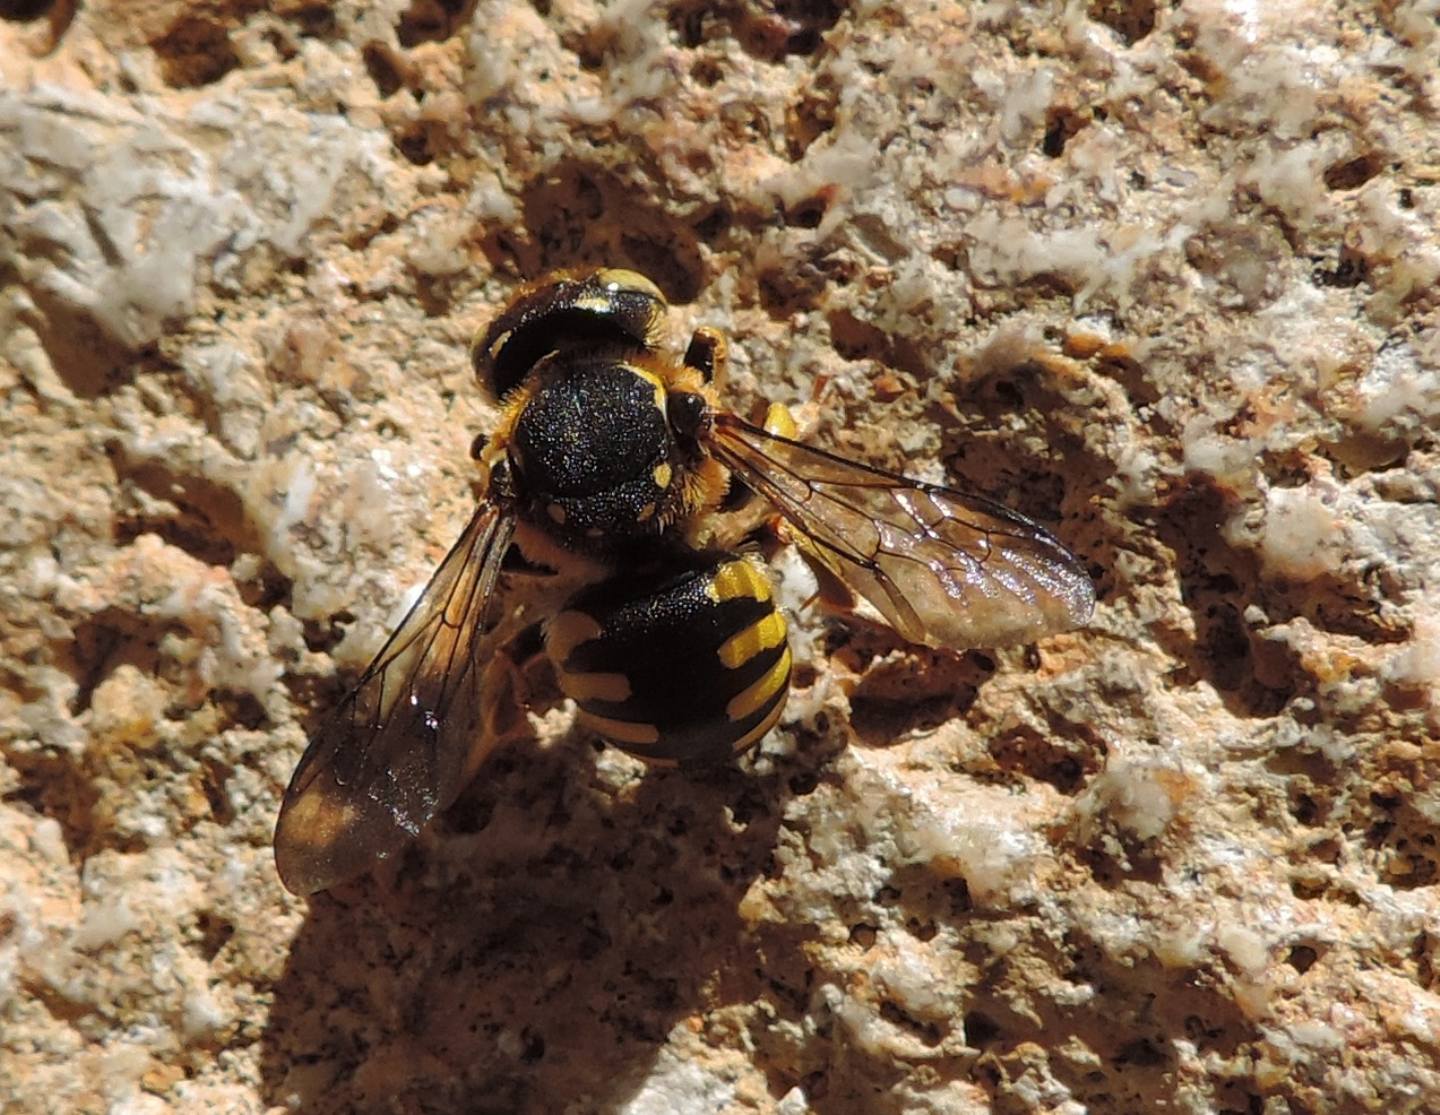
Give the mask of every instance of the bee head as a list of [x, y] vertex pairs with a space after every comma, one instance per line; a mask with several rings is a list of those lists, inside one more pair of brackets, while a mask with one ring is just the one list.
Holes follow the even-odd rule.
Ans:
[[497, 400], [519, 385], [538, 363], [554, 353], [606, 344], [650, 351], [663, 339], [667, 304], [657, 287], [646, 277], [629, 270], [603, 269], [594, 271], [565, 273], [522, 289], [471, 347], [472, 365], [483, 388]]

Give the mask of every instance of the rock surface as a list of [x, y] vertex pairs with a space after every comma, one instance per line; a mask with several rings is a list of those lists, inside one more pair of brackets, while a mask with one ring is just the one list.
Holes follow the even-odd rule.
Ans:
[[[572, 1113], [1401, 1112], [1440, 1110], [1440, 25], [1434, 0], [916, 3], [359, 0], [11, 0], [0, 12], [0, 1107], [7, 1111]], [[815, 402], [816, 440], [873, 462], [987, 490], [1048, 524], [1092, 566], [1102, 600], [1090, 629], [1013, 651], [948, 655], [800, 606], [793, 625], [801, 681], [780, 729], [735, 770], [703, 779], [646, 770], [574, 729], [565, 704], [536, 707], [533, 740], [510, 746], [400, 865], [307, 903], [278, 887], [268, 846], [279, 795], [314, 723], [366, 660], [469, 513], [469, 439], [496, 417], [472, 383], [464, 346], [518, 282], [558, 266], [603, 262], [646, 271], [675, 303], [675, 335], [712, 323], [734, 339], [733, 399]], [[782, 592], [799, 607], [810, 592], [794, 558], [779, 559]]]

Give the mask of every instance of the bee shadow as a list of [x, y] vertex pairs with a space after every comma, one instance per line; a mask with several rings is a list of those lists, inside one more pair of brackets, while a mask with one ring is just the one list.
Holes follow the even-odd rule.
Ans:
[[522, 1114], [614, 1110], [643, 1087], [676, 1025], [700, 1026], [726, 970], [750, 955], [739, 905], [752, 881], [769, 868], [788, 789], [783, 781], [727, 767], [704, 775], [618, 769], [576, 734], [545, 749], [521, 744], [493, 757], [475, 784], [398, 867], [313, 899], [276, 989], [263, 1044], [262, 1071], [267, 1101], [306, 1113], [412, 1110]]

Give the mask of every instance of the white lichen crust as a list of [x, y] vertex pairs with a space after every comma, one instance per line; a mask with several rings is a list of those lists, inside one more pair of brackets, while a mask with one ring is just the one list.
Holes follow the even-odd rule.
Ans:
[[[1440, 1109], [1440, 32], [1434, 0], [1095, 0], [1048, 4], [639, 0], [43, 1], [0, 3], [0, 1110], [22, 1112], [894, 1113], [1419, 1112]], [[308, 905], [279, 888], [268, 847], [279, 797], [309, 730], [378, 646], [472, 508], [470, 440], [496, 417], [474, 386], [465, 345], [514, 288], [551, 268], [604, 263], [650, 274], [674, 305], [677, 342], [702, 323], [731, 336], [734, 406], [775, 398], [798, 406], [818, 443], [873, 463], [988, 491], [1052, 528], [1095, 572], [1100, 600], [1092, 626], [1021, 649], [960, 655], [910, 646], [870, 619], [827, 616], [793, 555], [774, 563], [791, 621], [798, 684], [779, 729], [736, 769], [701, 778], [648, 770], [587, 738], [544, 674], [533, 675], [532, 736], [499, 752], [454, 809], [401, 861]]]

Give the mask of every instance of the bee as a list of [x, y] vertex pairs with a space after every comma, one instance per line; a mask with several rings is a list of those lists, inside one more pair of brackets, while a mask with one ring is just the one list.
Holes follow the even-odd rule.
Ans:
[[727, 342], [717, 330], [700, 328], [679, 360], [664, 350], [668, 307], [657, 286], [634, 271], [563, 272], [522, 289], [471, 348], [480, 385], [502, 404], [498, 428], [479, 450], [484, 492], [466, 528], [387, 643], [309, 742], [283, 798], [275, 835], [275, 857], [282, 884], [298, 895], [324, 890], [397, 853], [457, 798], [484, 756], [508, 682], [502, 636], [518, 622], [504, 598], [511, 550], [529, 567], [552, 571], [576, 590], [543, 626], [543, 651], [581, 723], [612, 744], [651, 763], [703, 768], [756, 744], [780, 720], [793, 669], [785, 619], [761, 563], [716, 526], [737, 495], [761, 497], [823, 580], [863, 596], [906, 641], [955, 649], [1020, 643], [1085, 623], [1093, 609], [1094, 588], [1077, 558], [1037, 523], [988, 499], [864, 465], [800, 442], [785, 409], [773, 406], [761, 425], [750, 423], [721, 405]]

